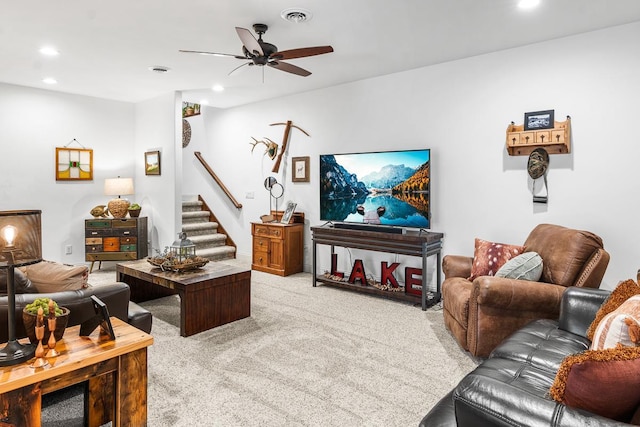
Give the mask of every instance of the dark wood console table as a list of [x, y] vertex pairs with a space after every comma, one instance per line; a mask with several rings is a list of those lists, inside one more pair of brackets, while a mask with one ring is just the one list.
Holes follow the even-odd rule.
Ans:
[[[410, 301], [421, 300], [422, 310], [424, 310], [440, 301], [441, 297], [441, 252], [444, 233], [422, 231], [418, 233], [400, 234], [393, 234], [376, 231], [369, 231], [358, 229], [334, 228], [331, 224], [321, 226], [311, 227], [313, 246], [312, 262], [313, 278], [313, 287], [318, 282], [333, 286], [365, 292], [371, 294]], [[422, 258], [422, 287], [421, 298], [413, 295], [397, 292], [386, 291], [367, 285], [356, 285], [341, 281], [333, 280], [317, 274], [317, 245], [329, 245], [333, 255], [335, 246], [374, 251], [394, 253]], [[436, 277], [436, 292], [427, 292], [427, 259], [435, 254], [437, 258]]]

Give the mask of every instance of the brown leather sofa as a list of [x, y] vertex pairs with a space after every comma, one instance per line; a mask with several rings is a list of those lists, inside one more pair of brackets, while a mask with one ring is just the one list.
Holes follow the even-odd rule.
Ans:
[[541, 224], [533, 229], [524, 243], [524, 252], [537, 252], [543, 260], [542, 278], [537, 282], [490, 276], [477, 277], [473, 282], [467, 280], [471, 275], [473, 257], [448, 255], [443, 258], [442, 266], [445, 277], [442, 286], [443, 312], [444, 323], [463, 349], [478, 357], [487, 357], [493, 349], [509, 335], [534, 319], [558, 319], [561, 299], [565, 289], [570, 286], [598, 288], [609, 262], [609, 254], [604, 250], [601, 238], [592, 233], [550, 224]]
[[[99, 286], [91, 286], [78, 290], [49, 293], [38, 293], [26, 278], [17, 268], [16, 270], [15, 285], [18, 292], [15, 297], [16, 303], [15, 317], [16, 321], [16, 338], [22, 338], [27, 336], [22, 321], [22, 311], [25, 306], [36, 299], [45, 297], [54, 299], [58, 305], [70, 308], [69, 326], [77, 325], [94, 316], [95, 314], [91, 296], [95, 295], [107, 305], [110, 316], [114, 316], [148, 333], [152, 330], [152, 314], [145, 309], [130, 301], [130, 289], [127, 284], [118, 282]], [[8, 301], [7, 296], [0, 296], [0, 343], [6, 342], [8, 338]], [[0, 275], [6, 274], [6, 270], [0, 270]]]

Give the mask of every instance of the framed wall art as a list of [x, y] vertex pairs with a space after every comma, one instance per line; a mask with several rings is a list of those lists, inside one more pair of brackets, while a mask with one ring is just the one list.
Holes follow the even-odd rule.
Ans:
[[93, 180], [93, 150], [84, 148], [79, 149], [75, 148], [61, 147], [56, 147], [56, 180]]
[[547, 110], [545, 111], [529, 112], [524, 114], [524, 131], [537, 130], [550, 129], [554, 128], [554, 110]]
[[145, 153], [145, 175], [161, 175], [161, 166], [160, 151], [150, 151]]
[[306, 156], [307, 157], [292, 157], [292, 182], [309, 182], [310, 180], [309, 169], [310, 157]]

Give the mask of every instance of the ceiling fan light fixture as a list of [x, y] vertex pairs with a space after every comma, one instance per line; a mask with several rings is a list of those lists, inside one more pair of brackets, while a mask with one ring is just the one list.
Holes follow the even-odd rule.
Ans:
[[313, 16], [311, 12], [305, 9], [297, 8], [289, 8], [281, 11], [281, 16], [284, 20], [295, 23], [301, 23], [309, 21]]

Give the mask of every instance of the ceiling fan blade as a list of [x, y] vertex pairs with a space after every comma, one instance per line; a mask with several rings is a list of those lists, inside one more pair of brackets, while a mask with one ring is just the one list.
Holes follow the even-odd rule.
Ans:
[[256, 54], [254, 55], [264, 56], [262, 48], [256, 39], [251, 32], [247, 29], [239, 27], [235, 27], [237, 33], [242, 42], [244, 47], [251, 53]]
[[276, 61], [269, 61], [268, 65], [279, 70], [305, 77], [311, 75], [311, 72], [297, 66], [288, 63]]
[[277, 52], [270, 56], [271, 59], [280, 60], [285, 60], [304, 57], [313, 56], [323, 54], [330, 53], [334, 51], [331, 46], [318, 46], [314, 47], [311, 47], [294, 49]]
[[223, 57], [233, 57], [239, 59], [247, 59], [246, 57], [232, 54], [221, 53], [211, 52], [202, 51], [184, 50], [179, 50], [179, 52], [186, 53], [193, 53], [203, 55], [207, 55]]
[[[247, 62], [235, 68], [228, 73], [228, 75], [231, 75], [238, 70], [243, 67], [249, 65], [253, 65], [253, 63], [251, 62]], [[245, 59], [247, 58], [242, 58]]]

